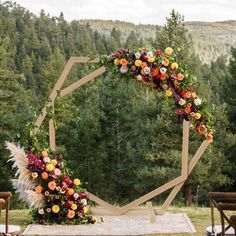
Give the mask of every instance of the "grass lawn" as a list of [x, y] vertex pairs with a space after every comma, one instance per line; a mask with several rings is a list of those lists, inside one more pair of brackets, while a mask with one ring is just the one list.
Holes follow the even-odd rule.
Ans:
[[[180, 236], [187, 236], [194, 235], [201, 236], [205, 235], [205, 228], [211, 224], [210, 212], [210, 208], [192, 207], [186, 208], [188, 207], [182, 207], [180, 208], [176, 207], [172, 207], [168, 209], [170, 212], [179, 213], [186, 213], [190, 219], [194, 226], [197, 232], [198, 233], [192, 234], [177, 234]], [[22, 233], [27, 226], [30, 222], [29, 210], [11, 210], [10, 213], [10, 222], [11, 224], [20, 225], [22, 229]], [[1, 222], [1, 223], [4, 221], [5, 211], [3, 211]], [[216, 214], [216, 221], [219, 225], [219, 216], [220, 215]], [[172, 234], [168, 234], [172, 236], [174, 235]], [[165, 236], [169, 235], [165, 234]]]

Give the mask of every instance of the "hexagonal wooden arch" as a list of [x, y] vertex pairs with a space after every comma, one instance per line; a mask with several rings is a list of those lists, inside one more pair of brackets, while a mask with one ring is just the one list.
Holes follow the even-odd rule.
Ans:
[[[123, 214], [127, 212], [167, 190], [173, 188], [169, 195], [162, 206], [160, 211], [156, 211], [156, 214], [165, 212], [168, 208], [173, 200], [184, 184], [190, 174], [210, 142], [204, 140], [191, 160], [189, 161], [188, 153], [189, 145], [189, 122], [184, 120], [183, 123], [183, 129], [182, 152], [182, 159], [181, 174], [180, 176], [161, 186], [148, 193], [126, 205], [120, 208], [118, 208], [112, 205], [89, 192], [89, 198], [93, 201], [115, 214]], [[74, 64], [85, 63], [98, 63], [100, 59], [98, 58], [92, 60], [88, 57], [71, 57], [68, 61], [63, 71], [55, 85], [49, 97], [53, 109], [54, 111], [54, 107], [55, 101], [58, 97], [63, 97], [68, 94], [69, 94], [84, 84], [88, 82], [102, 74], [106, 71], [106, 67], [102, 66], [69, 86], [61, 90], [63, 84], [67, 77]], [[52, 119], [49, 122], [49, 135], [50, 147], [53, 151], [56, 149], [55, 134], [55, 130], [54, 125]], [[37, 132], [47, 114], [46, 105], [42, 110], [35, 123], [35, 127], [34, 132]]]

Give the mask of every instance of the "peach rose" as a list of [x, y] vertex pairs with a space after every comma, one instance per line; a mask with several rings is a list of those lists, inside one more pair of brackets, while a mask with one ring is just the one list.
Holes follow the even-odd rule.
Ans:
[[75, 211], [73, 210], [68, 210], [67, 216], [69, 219], [74, 218], [75, 214]]
[[46, 172], [44, 172], [40, 175], [43, 177], [41, 178], [45, 180], [48, 179], [48, 173]]
[[55, 191], [56, 185], [55, 181], [50, 181], [48, 184], [48, 188], [53, 191], [54, 189]]
[[39, 185], [35, 187], [35, 191], [38, 193], [41, 193], [43, 189], [44, 188], [40, 185]]
[[124, 58], [123, 57], [120, 61], [120, 63], [122, 66], [126, 66], [128, 63], [128, 61]]

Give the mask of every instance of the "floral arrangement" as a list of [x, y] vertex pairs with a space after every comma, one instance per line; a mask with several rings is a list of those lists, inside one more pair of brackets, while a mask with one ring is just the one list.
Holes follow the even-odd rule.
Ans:
[[96, 223], [96, 218], [91, 213], [88, 206], [88, 195], [82, 187], [79, 179], [72, 180], [66, 173], [65, 164], [59, 154], [53, 155], [50, 151], [33, 149], [25, 153], [23, 149], [11, 143], [7, 142], [6, 145], [11, 152], [11, 157], [13, 157], [9, 160], [14, 162], [13, 167], [17, 167], [16, 175], [19, 177], [14, 181], [14, 185], [20, 194], [20, 196], [23, 200], [27, 200], [32, 209], [31, 213], [34, 222], [41, 224], [50, 224], [54, 223], [61, 224], [79, 224]]
[[163, 92], [167, 97], [172, 97], [175, 99], [176, 109], [176, 113], [180, 120], [183, 121], [183, 119], [190, 121], [195, 130], [200, 134], [204, 136], [207, 141], [212, 142], [213, 140], [213, 132], [209, 124], [210, 116], [205, 109], [206, 105], [206, 101], [198, 96], [197, 92], [193, 89], [192, 84], [193, 79], [184, 68], [177, 63], [172, 48], [168, 47], [163, 51], [151, 49], [141, 49], [134, 51], [124, 49], [120, 49], [109, 56], [107, 60], [101, 60], [107, 66], [110, 71], [120, 74], [122, 77], [133, 78], [142, 83], [148, 86], [151, 86], [156, 89]]

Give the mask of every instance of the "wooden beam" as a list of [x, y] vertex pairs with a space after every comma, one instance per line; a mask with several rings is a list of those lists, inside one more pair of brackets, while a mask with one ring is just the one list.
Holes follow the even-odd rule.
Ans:
[[[53, 104], [54, 103], [57, 96], [57, 92], [60, 90], [70, 71], [72, 67], [75, 63], [98, 63], [100, 59], [98, 58], [96, 58], [92, 60], [91, 61], [89, 57], [71, 57], [68, 61], [64, 69], [54, 87], [49, 97]], [[45, 105], [44, 108], [42, 110], [35, 123], [35, 127], [33, 131], [35, 133], [37, 132], [46, 116], [47, 112]]]
[[152, 202], [148, 202], [146, 203], [149, 215], [150, 224], [151, 223], [155, 223], [156, 221], [156, 217], [154, 209], [152, 205]]
[[192, 171], [193, 169], [201, 157], [205, 150], [209, 144], [210, 143], [206, 140], [204, 140], [199, 148], [195, 154], [190, 162], [188, 169], [188, 176]]
[[[199, 148], [195, 154], [190, 162], [188, 169], [188, 177], [199, 160], [202, 155], [209, 144], [210, 143], [206, 140], [204, 140]], [[180, 183], [174, 187], [168, 197], [163, 204], [161, 208], [161, 210], [166, 211], [172, 202], [173, 200], [184, 184], [185, 180], [184, 182]]]
[[85, 84], [95, 78], [102, 74], [106, 71], [106, 68], [103, 66], [98, 69], [92, 72], [81, 79], [72, 84], [64, 89], [60, 92], [60, 96], [62, 97], [66, 96], [66, 95], [71, 93], [78, 88], [84, 84]]
[[[72, 67], [74, 63], [72, 61], [74, 60], [70, 58], [67, 63], [64, 69], [55, 85], [49, 97], [53, 104], [57, 96], [57, 91], [60, 90], [66, 78]], [[36, 133], [40, 127], [42, 123], [45, 118], [47, 113], [46, 106], [43, 107], [42, 111], [38, 117], [35, 123], [34, 133]]]
[[182, 162], [181, 175], [186, 178], [187, 178], [188, 170], [188, 159], [189, 143], [189, 121], [184, 120], [183, 123], [183, 132], [182, 149]]
[[136, 207], [152, 198], [165, 191], [184, 181], [185, 179], [181, 176], [180, 176], [169, 182], [168, 183], [163, 185], [148, 193], [137, 199], [130, 203], [126, 205], [121, 208], [120, 209], [120, 213], [123, 214], [135, 207]]
[[100, 58], [91, 59], [90, 57], [70, 57], [70, 59], [73, 64], [86, 63], [98, 63], [100, 60]]
[[107, 202], [96, 196], [89, 192], [87, 192], [89, 196], [89, 199], [104, 207], [106, 209], [115, 214], [119, 214], [119, 209], [116, 207], [115, 207]]

